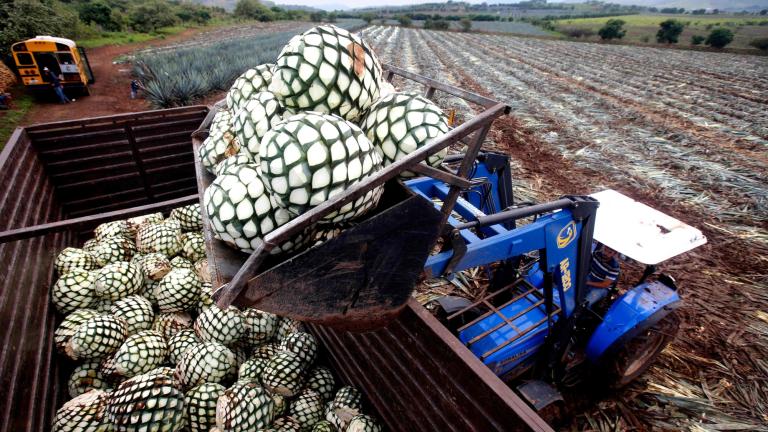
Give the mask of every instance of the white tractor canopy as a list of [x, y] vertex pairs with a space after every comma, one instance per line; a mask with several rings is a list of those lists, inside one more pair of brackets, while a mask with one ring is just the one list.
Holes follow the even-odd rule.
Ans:
[[647, 265], [654, 265], [691, 250], [708, 242], [701, 231], [657, 210], [613, 190], [604, 190], [590, 195], [599, 201], [593, 239], [634, 260]]

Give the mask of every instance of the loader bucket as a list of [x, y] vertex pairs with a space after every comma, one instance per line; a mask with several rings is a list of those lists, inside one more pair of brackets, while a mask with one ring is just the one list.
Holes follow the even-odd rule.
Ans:
[[[404, 308], [432, 246], [445, 225], [461, 192], [471, 186], [469, 179], [477, 156], [494, 119], [509, 113], [510, 107], [492, 99], [455, 88], [386, 64], [386, 78], [389, 82], [396, 76], [423, 84], [429, 99], [437, 90], [465, 100], [483, 108], [482, 112], [371, 175], [360, 180], [341, 193], [310, 209], [256, 241], [250, 257], [229, 249], [213, 237], [204, 207], [202, 212], [208, 259], [217, 306], [224, 308], [232, 304], [242, 307], [252, 307], [304, 321], [349, 329], [362, 330], [385, 325]], [[346, 205], [386, 184], [386, 194], [400, 199], [382, 199], [377, 213], [345, 231], [337, 238], [297, 256], [275, 263], [270, 252]], [[406, 171], [440, 180], [450, 187], [438, 211], [432, 202], [408, 193], [397, 179]], [[432, 167], [421, 162], [452, 145], [465, 147], [465, 151], [458, 168]], [[192, 136], [194, 153], [198, 153], [217, 109], [224, 109], [224, 101], [219, 101]], [[213, 179], [196, 157], [195, 166], [201, 198]]]
[[[421, 197], [409, 194], [404, 200], [397, 202], [357, 225], [344, 231], [337, 237], [287, 260], [248, 281], [247, 285], [233, 303], [240, 307], [252, 306], [299, 320], [348, 329], [362, 330], [380, 327], [398, 314], [408, 301], [432, 246], [438, 237], [441, 214], [432, 203]], [[387, 187], [384, 201], [389, 201], [393, 195], [404, 195], [404, 186], [397, 181]], [[391, 189], [401, 189], [393, 193]]]

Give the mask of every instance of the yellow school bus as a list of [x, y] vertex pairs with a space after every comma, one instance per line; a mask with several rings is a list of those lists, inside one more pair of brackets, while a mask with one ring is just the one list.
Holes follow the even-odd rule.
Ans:
[[11, 50], [19, 74], [24, 85], [30, 90], [47, 90], [51, 88], [50, 82], [42, 72], [46, 67], [60, 78], [65, 90], [72, 89], [88, 94], [88, 85], [94, 82], [93, 74], [84, 50], [76, 46], [75, 42], [69, 39], [49, 36], [37, 36], [37, 37], [13, 44]]

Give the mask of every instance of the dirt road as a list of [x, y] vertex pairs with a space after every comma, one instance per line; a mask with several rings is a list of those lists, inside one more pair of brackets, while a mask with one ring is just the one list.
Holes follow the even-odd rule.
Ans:
[[64, 105], [53, 102], [40, 101], [30, 110], [20, 124], [24, 126], [35, 124], [98, 116], [102, 116], [147, 110], [152, 108], [143, 98], [130, 100], [130, 85], [131, 78], [130, 64], [113, 64], [114, 60], [120, 56], [130, 53], [138, 49], [166, 45], [187, 39], [202, 31], [202, 29], [189, 29], [181, 33], [160, 40], [116, 46], [106, 46], [88, 50], [88, 55], [96, 81], [90, 88], [90, 96], [81, 97], [75, 96], [76, 102]]

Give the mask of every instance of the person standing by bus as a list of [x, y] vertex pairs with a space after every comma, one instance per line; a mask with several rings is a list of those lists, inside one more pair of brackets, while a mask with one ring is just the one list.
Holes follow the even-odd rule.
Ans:
[[46, 67], [44, 67], [43, 71], [46, 76], [51, 83], [52, 86], [61, 103], [64, 104], [72, 102], [64, 93], [63, 89], [63, 85], [58, 77], [53, 73]]

